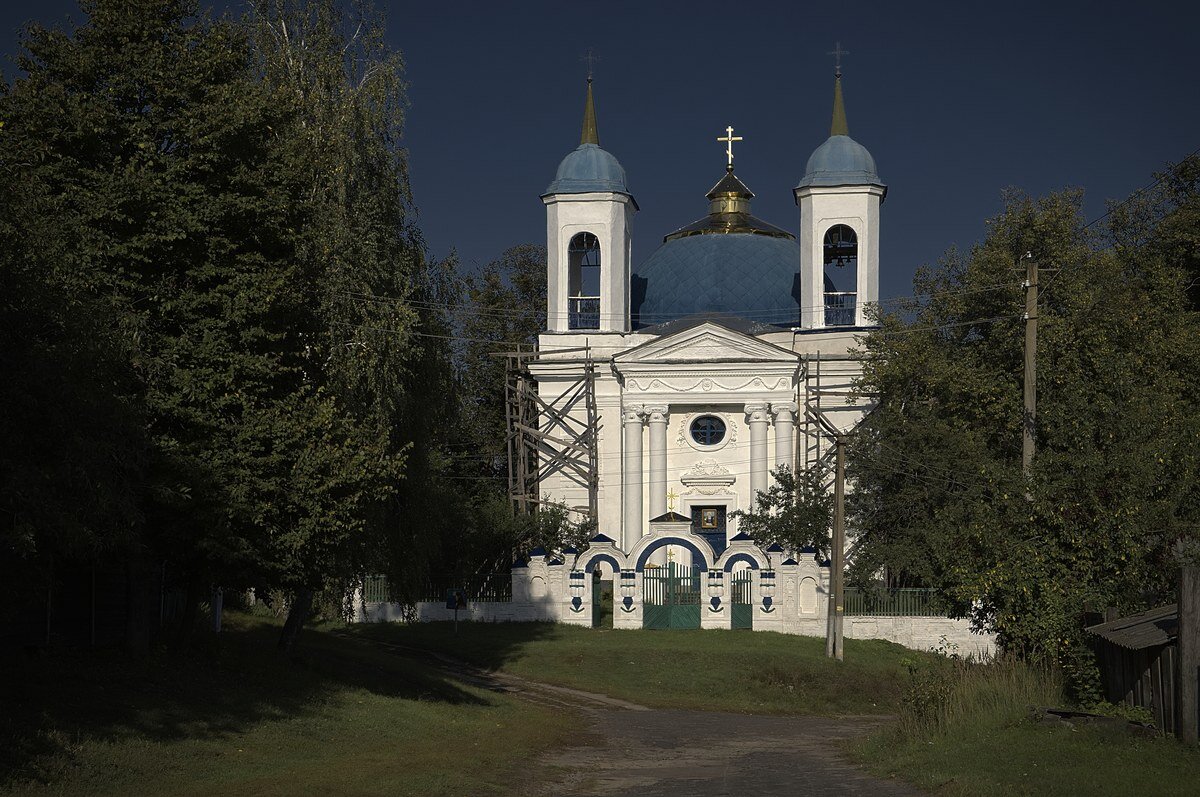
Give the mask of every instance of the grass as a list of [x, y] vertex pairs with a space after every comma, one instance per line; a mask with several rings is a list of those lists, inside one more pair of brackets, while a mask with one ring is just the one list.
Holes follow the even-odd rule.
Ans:
[[1034, 795], [1196, 795], [1200, 790], [1200, 751], [1186, 749], [1172, 739], [1134, 736], [1122, 728], [1079, 726], [1075, 728], [1042, 726], [1029, 719], [1029, 706], [1063, 706], [1062, 688], [1053, 673], [1003, 659], [986, 665], [943, 662], [916, 668], [904, 700], [899, 723], [848, 745], [851, 756], [879, 775], [901, 777], [936, 794], [949, 796]]
[[845, 661], [839, 664], [826, 658], [823, 639], [764, 632], [701, 630], [692, 631], [594, 630], [543, 623], [461, 623], [456, 635], [450, 622], [411, 625], [377, 624], [354, 627], [354, 635], [422, 649], [442, 651], [484, 667], [504, 670], [534, 680], [601, 693], [654, 707], [769, 714], [847, 715], [896, 713], [905, 687], [904, 659], [928, 657], [884, 641], [846, 640]]
[[112, 795], [143, 792], [170, 795], [302, 795], [306, 794], [389, 795], [511, 794], [520, 791], [530, 759], [575, 731], [570, 716], [451, 682], [423, 665], [358, 642], [315, 631], [305, 631], [298, 660], [285, 661], [273, 652], [278, 627], [235, 615], [218, 640], [208, 636], [187, 656], [159, 653], [140, 663], [119, 655], [51, 653], [37, 658], [19, 654], [0, 660], [0, 794]]

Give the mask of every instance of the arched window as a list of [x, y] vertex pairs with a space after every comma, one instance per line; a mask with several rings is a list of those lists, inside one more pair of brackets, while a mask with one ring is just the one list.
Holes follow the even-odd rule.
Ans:
[[824, 294], [825, 326], [851, 326], [855, 325], [856, 307], [858, 244], [856, 232], [850, 226], [838, 224], [832, 227], [826, 232], [823, 240]]
[[569, 281], [569, 329], [598, 329], [600, 325], [600, 283], [601, 251], [599, 241], [593, 233], [583, 232], [575, 235], [571, 240], [568, 247]]

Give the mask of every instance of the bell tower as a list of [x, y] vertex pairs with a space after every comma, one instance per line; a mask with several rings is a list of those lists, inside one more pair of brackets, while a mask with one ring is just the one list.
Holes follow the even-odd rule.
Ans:
[[624, 170], [615, 157], [600, 147], [591, 79], [589, 75], [580, 144], [559, 165], [556, 177], [541, 197], [547, 212], [547, 332], [626, 332], [630, 330], [631, 220], [638, 207], [627, 186]]
[[801, 327], [808, 329], [869, 326], [872, 322], [865, 313], [866, 305], [878, 302], [880, 209], [888, 188], [879, 178], [874, 160], [867, 149], [849, 137], [842, 91], [839, 42], [830, 137], [809, 157], [804, 176], [794, 190], [795, 200], [800, 209]]

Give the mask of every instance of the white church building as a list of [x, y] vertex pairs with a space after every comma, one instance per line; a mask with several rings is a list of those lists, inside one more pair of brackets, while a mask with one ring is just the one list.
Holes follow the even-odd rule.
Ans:
[[[586, 550], [559, 557], [541, 550], [514, 566], [511, 603], [469, 608], [475, 619], [546, 619], [583, 625], [599, 625], [598, 603], [611, 595], [613, 628], [749, 628], [824, 635], [830, 570], [809, 551], [764, 550], [739, 530], [733, 512], [752, 508], [755, 493], [766, 490], [780, 465], [801, 472], [827, 457], [833, 447], [829, 430], [850, 431], [871, 407], [850, 391], [862, 368], [853, 350], [872, 322], [867, 310], [878, 299], [881, 208], [888, 191], [868, 150], [849, 136], [839, 71], [835, 81], [831, 135], [816, 147], [792, 190], [799, 213], [794, 233], [752, 215], [752, 192], [733, 171], [734, 129], [725, 130], [727, 166], [707, 195], [707, 214], [664, 236], [661, 246], [635, 266], [630, 242], [638, 204], [618, 158], [601, 147], [589, 78], [580, 145], [564, 157], [543, 196], [547, 228], [547, 324], [528, 370], [541, 406], [566, 405], [575, 429], [592, 417], [591, 468], [555, 467], [537, 469], [536, 502], [559, 501], [584, 516], [594, 511], [598, 533]], [[991, 641], [969, 636], [965, 622], [939, 617], [846, 618], [846, 637], [888, 637], [914, 647], [936, 646], [943, 635], [962, 640], [971, 650], [989, 648]], [[563, 397], [578, 389], [584, 368], [590, 369], [590, 406]], [[553, 418], [537, 419], [545, 438], [566, 445]], [[425, 605], [417, 613], [428, 620], [448, 616], [444, 607]]]
[[[750, 508], [755, 491], [765, 490], [776, 466], [805, 469], [823, 454], [829, 439], [804, 420], [803, 408], [821, 390], [823, 416], [846, 431], [856, 424], [868, 407], [846, 397], [860, 366], [850, 352], [870, 322], [866, 307], [878, 299], [880, 211], [887, 190], [867, 149], [848, 136], [839, 77], [836, 81], [832, 133], [812, 154], [792, 194], [800, 211], [798, 235], [752, 216], [752, 193], [733, 171], [733, 128], [726, 135], [728, 167], [707, 195], [709, 213], [665, 236], [660, 247], [634, 268], [630, 233], [638, 207], [619, 161], [599, 145], [590, 81], [581, 145], [563, 159], [543, 198], [547, 217], [548, 285], [547, 329], [539, 338], [539, 357], [531, 367], [542, 399], [552, 402], [560, 385], [578, 377], [579, 349], [585, 347], [599, 364], [594, 394], [599, 423], [598, 527], [626, 551], [634, 550], [650, 532], [647, 522], [672, 510], [693, 520], [693, 532], [709, 541], [719, 553], [737, 533], [732, 511]], [[540, 496], [586, 508], [588, 487], [562, 471], [539, 483]]]

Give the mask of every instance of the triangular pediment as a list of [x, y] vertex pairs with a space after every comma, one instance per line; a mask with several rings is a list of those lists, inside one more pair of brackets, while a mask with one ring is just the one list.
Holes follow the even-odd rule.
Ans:
[[643, 363], [668, 363], [765, 362], [788, 363], [796, 362], [799, 358], [795, 353], [713, 322], [707, 321], [695, 326], [651, 341], [614, 357], [616, 365]]

